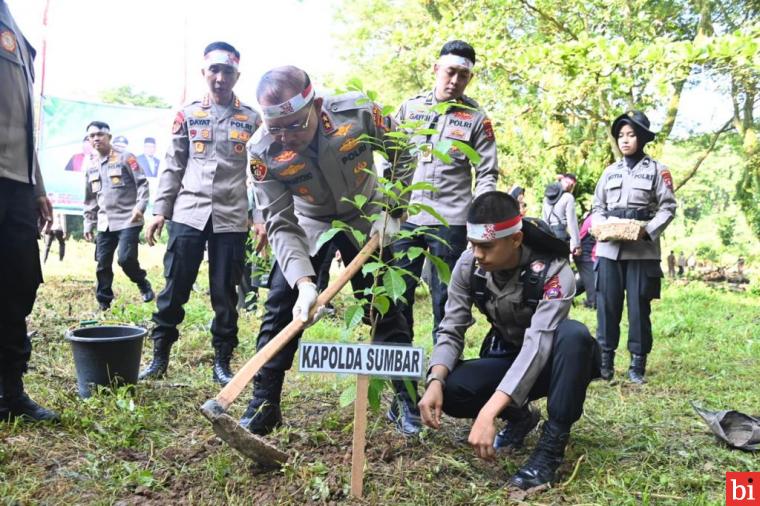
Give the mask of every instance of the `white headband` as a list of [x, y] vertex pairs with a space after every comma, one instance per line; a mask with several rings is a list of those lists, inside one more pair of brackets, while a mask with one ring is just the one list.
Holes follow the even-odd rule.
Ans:
[[512, 235], [522, 229], [522, 220], [520, 214], [514, 218], [493, 224], [479, 224], [467, 223], [467, 235], [468, 239], [478, 241], [490, 241]]
[[271, 106], [261, 106], [264, 119], [272, 119], [293, 114], [301, 109], [311, 102], [315, 95], [313, 87], [310, 83], [301, 93], [282, 103]]
[[87, 131], [88, 135], [92, 133], [97, 133], [101, 132], [106, 134], [110, 134], [110, 129], [106, 127], [98, 127], [94, 125], [91, 125], [88, 129]]
[[458, 66], [463, 67], [471, 71], [474, 66], [474, 62], [473, 62], [467, 58], [457, 55], [449, 53], [439, 57], [438, 64], [444, 66]]
[[213, 65], [218, 64], [230, 66], [237, 70], [239, 65], [239, 58], [232, 53], [221, 49], [215, 49], [204, 55], [204, 68], [208, 68]]

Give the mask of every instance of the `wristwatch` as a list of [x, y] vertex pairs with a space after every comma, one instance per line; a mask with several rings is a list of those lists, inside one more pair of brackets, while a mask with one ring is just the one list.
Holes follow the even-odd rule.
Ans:
[[446, 381], [444, 377], [431, 371], [426, 377], [425, 386], [427, 388], [429, 387], [431, 382], [434, 381], [439, 381], [444, 389], [445, 389]]

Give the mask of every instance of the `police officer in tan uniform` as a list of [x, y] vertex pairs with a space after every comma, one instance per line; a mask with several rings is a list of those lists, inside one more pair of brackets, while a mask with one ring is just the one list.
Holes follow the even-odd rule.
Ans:
[[257, 113], [238, 99], [232, 90], [240, 75], [238, 69], [240, 53], [226, 42], [214, 42], [205, 48], [203, 74], [210, 91], [202, 100], [193, 102], [178, 112], [173, 125], [171, 144], [166, 155], [166, 166], [159, 179], [158, 193], [153, 206], [154, 218], [146, 233], [147, 241], [152, 245], [168, 219], [169, 237], [164, 260], [165, 287], [157, 298], [157, 311], [153, 316], [155, 327], [152, 333], [154, 344], [153, 362], [140, 375], [141, 379], [162, 377], [167, 370], [170, 348], [179, 336], [177, 328], [184, 318], [183, 305], [187, 302], [207, 245], [208, 249], [210, 296], [215, 315], [211, 325], [212, 341], [215, 352], [213, 374], [214, 380], [224, 385], [231, 379], [230, 360], [238, 341], [236, 285], [241, 281], [244, 261], [244, 246], [248, 230], [246, 182], [246, 144], [260, 123]]
[[[412, 231], [421, 227], [428, 227], [427, 233], [400, 239], [393, 244], [394, 251], [403, 253], [414, 247], [423, 249], [440, 258], [452, 268], [467, 245], [465, 225], [466, 213], [474, 194], [495, 190], [499, 173], [496, 143], [491, 122], [475, 101], [463, 94], [472, 79], [476, 56], [472, 46], [460, 40], [446, 42], [441, 50], [439, 59], [434, 66], [435, 86], [433, 90], [406, 101], [400, 108], [397, 115], [398, 122], [422, 122], [421, 128], [436, 130], [436, 134], [416, 135], [412, 140], [419, 149], [413, 183], [425, 182], [434, 186], [436, 190], [413, 190], [410, 203], [430, 207], [448, 222], [443, 225], [435, 216], [424, 210], [411, 216], [402, 226], [403, 230]], [[424, 255], [411, 259], [403, 256], [398, 265], [411, 271], [416, 277], [406, 276], [404, 313], [413, 331], [413, 315], [414, 293], [423, 267]], [[440, 280], [436, 269], [432, 269], [430, 283], [433, 312], [433, 340], [442, 318], [447, 297], [446, 285]], [[445, 161], [433, 155], [432, 149], [442, 141], [458, 141], [466, 144], [480, 155], [480, 161], [473, 166], [462, 150], [453, 145], [449, 150], [450, 161]], [[445, 112], [435, 112], [431, 107], [442, 102], [452, 102]], [[475, 187], [473, 192], [473, 169], [475, 173]]]
[[[340, 220], [369, 236], [379, 231], [387, 219], [389, 226], [384, 235], [388, 237], [401, 226], [397, 210], [370, 224], [361, 214], [372, 215], [380, 210], [373, 200], [379, 200], [373, 158], [374, 145], [359, 139], [364, 134], [380, 142], [386, 142], [385, 133], [392, 128], [392, 120], [382, 115], [380, 108], [358, 93], [317, 98], [308, 76], [303, 70], [291, 66], [272, 69], [263, 76], [258, 86], [257, 95], [264, 117], [264, 125], [249, 143], [248, 149], [257, 207], [263, 211], [267, 233], [276, 261], [270, 280], [270, 288], [257, 342], [259, 350], [295, 317], [307, 321], [309, 311], [317, 299], [316, 274], [332, 244], [336, 244], [344, 262], [348, 263], [356, 256], [359, 246], [351, 233], [339, 232], [319, 248], [317, 239], [331, 227], [332, 220]], [[254, 396], [240, 423], [255, 434], [266, 434], [282, 423], [280, 401], [285, 372], [291, 367], [298, 340], [294, 338], [254, 377]], [[402, 382], [396, 382], [397, 397], [389, 415], [405, 433], [415, 433], [420, 429], [416, 401], [410, 398]], [[392, 304], [386, 314], [377, 320], [375, 341], [410, 343], [410, 334], [402, 313]], [[360, 293], [372, 284], [371, 275], [357, 275], [352, 280], [353, 291]], [[411, 176], [402, 157], [395, 164], [397, 177]], [[355, 197], [366, 197], [366, 202], [361, 211], [351, 203]], [[390, 151], [391, 156], [401, 157], [399, 151]]]
[[111, 137], [109, 124], [94, 120], [87, 127], [88, 137], [94, 149], [85, 165], [84, 238], [92, 242], [95, 228], [98, 232], [96, 241], [97, 281], [96, 297], [101, 310], [107, 311], [114, 297], [112, 289], [113, 275], [112, 267], [114, 252], [118, 246], [118, 262], [125, 274], [138, 286], [144, 302], [149, 302], [155, 297], [146, 273], [139, 265], [138, 256], [139, 235], [144, 223], [143, 215], [148, 203], [149, 193], [148, 182], [135, 156], [126, 151], [116, 152], [110, 144]]
[[52, 214], [51, 204], [46, 194], [34, 146], [33, 97], [34, 68], [33, 63], [35, 52], [18, 27], [4, 0], [0, 0], [0, 235], [2, 242], [0, 249], [0, 278], [3, 288], [0, 292], [0, 422], [18, 418], [40, 421], [46, 420], [57, 421], [59, 415], [35, 403], [25, 392], [22, 378], [27, 369], [32, 349], [31, 342], [27, 334], [26, 317], [31, 312], [42, 277], [37, 240], [38, 234], [38, 217], [49, 226]]
[[[423, 422], [434, 429], [440, 428], [441, 411], [456, 418], [475, 418], [468, 440], [481, 458], [494, 458], [496, 448], [520, 448], [525, 437], [538, 424], [539, 414], [530, 407], [529, 400], [547, 397], [548, 417], [536, 448], [528, 460], [510, 480], [510, 484], [525, 489], [556, 481], [556, 471], [562, 462], [572, 424], [581, 417], [588, 383], [598, 374], [599, 354], [597, 345], [584, 324], [567, 319], [575, 292], [574, 275], [568, 263], [568, 247], [539, 222], [521, 218], [518, 202], [508, 194], [494, 191], [482, 194], [473, 201], [467, 217], [467, 236], [473, 246], [459, 258], [452, 274], [446, 310], [430, 360], [425, 393], [419, 405]], [[480, 359], [463, 360], [465, 333], [474, 322], [472, 311], [473, 304], [484, 314], [491, 326], [481, 348]], [[507, 426], [497, 434], [496, 418], [507, 419]]]
[[643, 151], [645, 145], [654, 139], [655, 134], [649, 130], [649, 120], [641, 111], [629, 111], [614, 120], [611, 130], [623, 155], [622, 159], [606, 168], [597, 184], [593, 200], [592, 222], [595, 226], [613, 217], [643, 221], [637, 241], [597, 241], [597, 314], [598, 324], [597, 337], [602, 349], [602, 377], [608, 381], [614, 376], [614, 357], [620, 336], [620, 323], [623, 307], [624, 293], [627, 292], [628, 319], [629, 323], [628, 348], [632, 357], [627, 377], [634, 383], [644, 383], [647, 355], [652, 349], [652, 333], [650, 316], [652, 299], [659, 298], [662, 274], [661, 265], [660, 236], [674, 217], [677, 206], [670, 172], [659, 162], [653, 159]]

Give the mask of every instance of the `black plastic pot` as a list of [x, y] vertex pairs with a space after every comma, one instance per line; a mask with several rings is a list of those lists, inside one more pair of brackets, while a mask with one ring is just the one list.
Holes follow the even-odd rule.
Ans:
[[137, 379], [144, 337], [148, 334], [146, 329], [134, 326], [93, 326], [67, 330], [65, 338], [71, 343], [76, 369], [79, 394], [82, 398], [91, 397], [93, 385], [108, 386], [117, 386], [127, 384], [135, 384]]

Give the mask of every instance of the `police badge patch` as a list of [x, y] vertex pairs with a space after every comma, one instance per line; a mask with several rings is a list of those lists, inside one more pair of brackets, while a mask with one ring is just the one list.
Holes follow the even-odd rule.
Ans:
[[495, 136], [491, 120], [489, 119], [485, 119], [483, 123], [484, 132], [486, 137], [489, 141], [493, 141], [495, 140]]
[[558, 276], [554, 275], [544, 286], [544, 299], [557, 299], [562, 298], [563, 294], [562, 295], [561, 285]]
[[175, 134], [179, 133], [183, 124], [185, 120], [184, 115], [182, 111], [181, 111], [179, 112], [178, 112], [175, 118], [172, 129], [172, 133]]
[[545, 264], [544, 262], [540, 260], [535, 260], [537, 261], [532, 262], [530, 266], [531, 271], [535, 273], [539, 273], [543, 271], [545, 268]]
[[264, 180], [267, 174], [267, 167], [265, 163], [260, 159], [255, 158], [251, 158], [250, 163], [250, 169], [253, 179], [260, 182]]
[[16, 39], [14, 35], [10, 30], [0, 32], [0, 44], [7, 52], [15, 53], [17, 46]]
[[127, 164], [130, 166], [131, 170], [135, 172], [139, 170], [139, 165], [136, 159], [132, 154], [131, 156], [129, 156], [127, 160]]
[[661, 176], [663, 180], [666, 185], [671, 191], [672, 193], [673, 189], [673, 182], [671, 174], [668, 170], [664, 170], [661, 172]]

